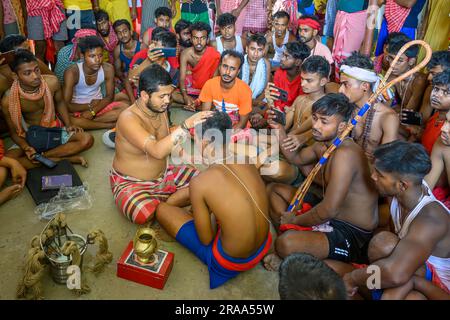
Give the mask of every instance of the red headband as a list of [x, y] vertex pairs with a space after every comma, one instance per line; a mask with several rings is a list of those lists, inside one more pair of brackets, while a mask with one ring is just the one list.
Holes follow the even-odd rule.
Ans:
[[301, 25], [306, 25], [316, 30], [320, 30], [321, 28], [321, 26], [319, 22], [311, 18], [299, 18], [298, 23], [299, 27]]

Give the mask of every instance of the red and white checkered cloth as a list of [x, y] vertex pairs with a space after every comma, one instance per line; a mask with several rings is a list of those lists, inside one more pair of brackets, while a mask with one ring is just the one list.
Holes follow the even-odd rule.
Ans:
[[41, 16], [44, 29], [44, 33], [45, 39], [49, 39], [56, 33], [59, 31], [61, 23], [65, 19], [64, 8], [61, 0], [27, 0], [26, 2], [27, 12], [29, 16]]
[[388, 32], [390, 33], [395, 32], [399, 32], [403, 26], [412, 8], [407, 8], [400, 5], [395, 2], [395, 0], [386, 0], [385, 11], [385, 16], [387, 23]]
[[266, 0], [250, 0], [246, 8], [246, 14], [243, 29], [243, 31], [260, 32], [267, 32], [267, 19]]

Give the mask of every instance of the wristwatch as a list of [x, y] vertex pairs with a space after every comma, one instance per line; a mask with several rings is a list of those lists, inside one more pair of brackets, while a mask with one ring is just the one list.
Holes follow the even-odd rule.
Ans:
[[96, 112], [94, 111], [92, 106], [90, 105], [92, 104], [88, 104], [88, 108], [93, 117], [94, 117], [96, 116]]

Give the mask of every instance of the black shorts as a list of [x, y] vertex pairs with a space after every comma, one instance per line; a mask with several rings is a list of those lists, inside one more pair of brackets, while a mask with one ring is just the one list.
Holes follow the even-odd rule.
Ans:
[[327, 236], [329, 244], [329, 253], [328, 258], [331, 259], [349, 263], [349, 262], [358, 263], [368, 263], [367, 251], [369, 242], [373, 236], [373, 232], [359, 228], [347, 222], [335, 219], [329, 221], [334, 230], [328, 233], [323, 233]]

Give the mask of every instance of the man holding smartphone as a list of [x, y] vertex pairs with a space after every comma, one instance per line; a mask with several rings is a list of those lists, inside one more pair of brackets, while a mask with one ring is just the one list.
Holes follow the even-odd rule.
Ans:
[[178, 85], [179, 75], [179, 71], [178, 64], [172, 63], [174, 58], [176, 62], [176, 52], [177, 40], [176, 35], [171, 32], [162, 30], [156, 27], [154, 33], [152, 36], [152, 41], [148, 49], [145, 49], [136, 54], [130, 65], [129, 81], [135, 83], [142, 71], [151, 64], [157, 64], [163, 67], [171, 76], [174, 85]]
[[275, 107], [284, 112], [285, 107], [290, 107], [296, 98], [303, 93], [301, 86], [301, 77], [300, 72], [303, 61], [310, 56], [311, 51], [304, 43], [299, 42], [286, 43], [284, 52], [281, 59], [280, 68], [275, 72], [274, 76], [273, 83], [269, 83], [269, 86], [274, 86], [287, 92], [287, 98], [275, 101]]

